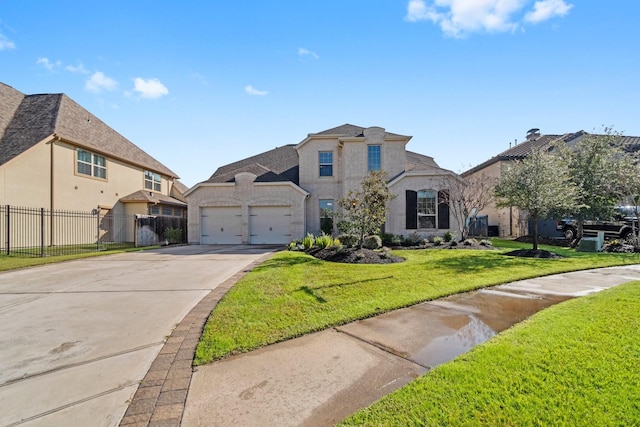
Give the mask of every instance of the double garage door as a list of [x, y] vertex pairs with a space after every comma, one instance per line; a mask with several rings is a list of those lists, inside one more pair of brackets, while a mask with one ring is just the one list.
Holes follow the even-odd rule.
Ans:
[[[249, 208], [249, 244], [287, 244], [292, 240], [291, 230], [291, 208], [287, 206], [261, 206]], [[201, 212], [201, 244], [242, 244], [242, 207], [202, 207]]]

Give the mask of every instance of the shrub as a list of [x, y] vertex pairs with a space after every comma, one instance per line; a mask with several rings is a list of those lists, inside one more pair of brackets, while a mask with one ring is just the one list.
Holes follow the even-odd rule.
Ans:
[[332, 236], [328, 235], [323, 232], [322, 235], [315, 238], [315, 244], [318, 248], [323, 249], [328, 247], [332, 245], [334, 240]]
[[343, 234], [337, 237], [337, 238], [340, 242], [343, 245], [347, 247], [353, 247], [357, 245], [359, 241], [359, 237], [351, 234]]
[[294, 251], [298, 249], [298, 241], [294, 240], [289, 243], [288, 248], [289, 251]]
[[415, 232], [408, 236], [404, 237], [403, 246], [415, 246], [419, 245], [423, 238]]
[[490, 240], [486, 239], [482, 239], [480, 242], [480, 245], [483, 246], [492, 246], [492, 244]]
[[433, 244], [436, 246], [441, 246], [443, 242], [443, 238], [442, 238], [438, 236], [434, 236], [433, 239]]
[[462, 243], [467, 246], [471, 246], [478, 245], [478, 241], [474, 238], [468, 238]]
[[390, 233], [381, 233], [380, 236], [383, 245], [387, 246], [394, 245], [396, 241], [399, 242], [399, 241], [398, 237]]
[[382, 246], [382, 242], [380, 237], [376, 235], [365, 236], [363, 243], [363, 247], [367, 249], [377, 249], [381, 247]]
[[383, 246], [380, 253], [380, 257], [384, 259], [392, 257], [391, 256], [391, 252], [389, 248], [385, 246]]
[[451, 231], [447, 231], [443, 234], [443, 238], [444, 242], [448, 242], [447, 243], [452, 241], [454, 236], [452, 232]]
[[182, 243], [182, 229], [178, 228], [166, 228], [164, 233], [166, 241], [171, 244]]
[[449, 241], [449, 246], [454, 247], [458, 245], [458, 242], [454, 240], [453, 239], [450, 243]]
[[309, 233], [302, 239], [302, 244], [304, 249], [307, 250], [314, 246], [314, 242], [315, 240], [313, 235]]

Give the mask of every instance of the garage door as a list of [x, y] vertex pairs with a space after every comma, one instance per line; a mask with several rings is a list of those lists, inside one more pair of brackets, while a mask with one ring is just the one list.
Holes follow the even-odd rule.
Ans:
[[242, 216], [241, 207], [201, 207], [201, 233], [200, 244], [238, 244], [242, 243]]
[[291, 210], [290, 206], [270, 206], [266, 207], [263, 206], [259, 207], [250, 207], [250, 214], [249, 228], [250, 234], [250, 243], [255, 244], [287, 244], [292, 240], [291, 229]]

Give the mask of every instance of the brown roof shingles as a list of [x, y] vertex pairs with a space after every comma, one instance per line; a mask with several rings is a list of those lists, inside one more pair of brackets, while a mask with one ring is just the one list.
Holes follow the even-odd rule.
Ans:
[[5, 163], [50, 135], [54, 135], [68, 142], [147, 169], [171, 177], [177, 177], [177, 174], [158, 161], [114, 130], [64, 94], [50, 94], [26, 95], [0, 82], [0, 131], [0, 164]]

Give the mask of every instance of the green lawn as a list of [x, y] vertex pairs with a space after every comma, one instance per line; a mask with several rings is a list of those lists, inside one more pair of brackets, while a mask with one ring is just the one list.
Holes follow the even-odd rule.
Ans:
[[[409, 305], [443, 296], [520, 279], [556, 273], [607, 266], [640, 263], [640, 256], [636, 254], [579, 253], [570, 249], [548, 248], [567, 257], [559, 260], [518, 258], [505, 256], [500, 251], [478, 250], [410, 250], [394, 251], [395, 255], [407, 258], [403, 263], [380, 265], [353, 265], [324, 262], [300, 252], [281, 252], [262, 264], [234, 286], [215, 309], [206, 326], [197, 350], [194, 363], [198, 365], [236, 353], [251, 350], [262, 346]], [[508, 241], [495, 240], [494, 244], [511, 248], [531, 246]]]
[[568, 301], [544, 310], [449, 363], [444, 364], [347, 419], [342, 425], [370, 426], [640, 426], [640, 282], [634, 282], [592, 295]]

